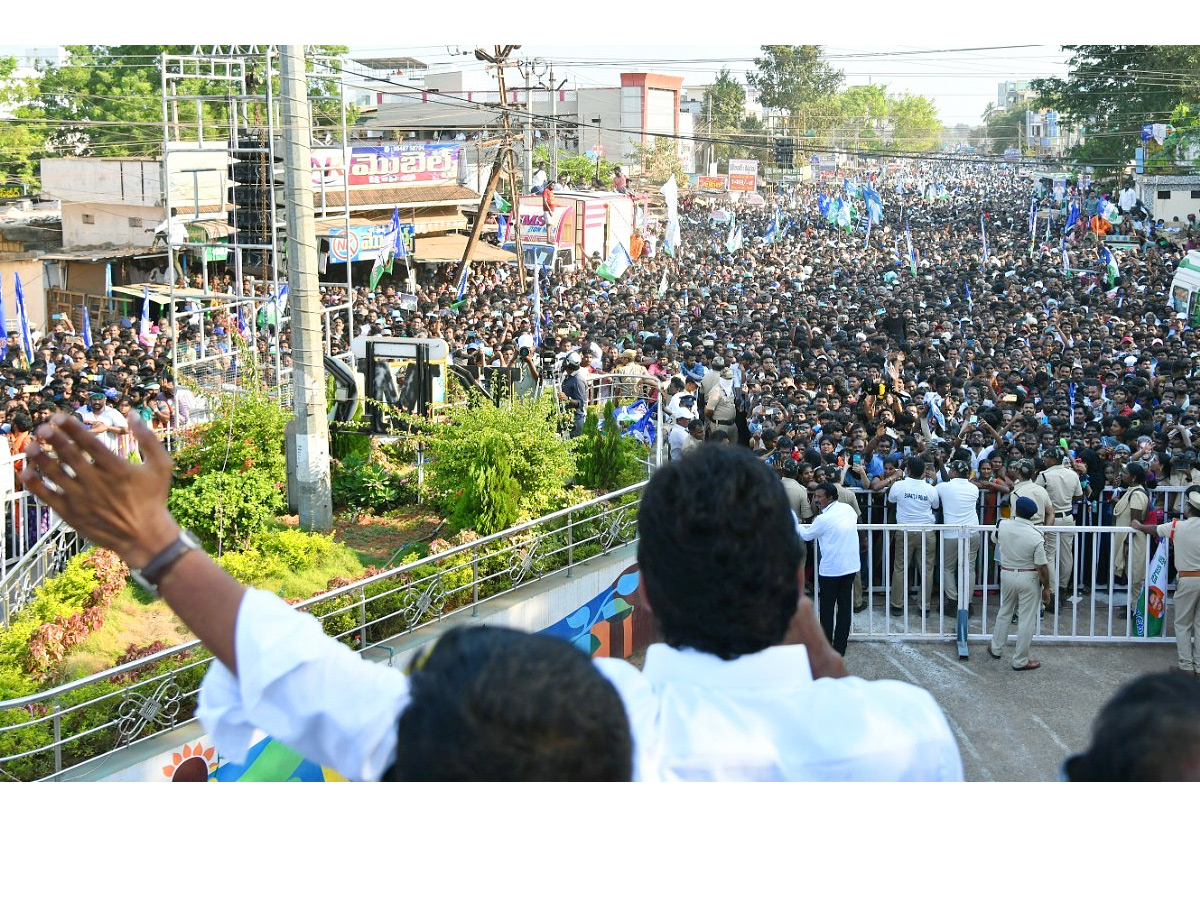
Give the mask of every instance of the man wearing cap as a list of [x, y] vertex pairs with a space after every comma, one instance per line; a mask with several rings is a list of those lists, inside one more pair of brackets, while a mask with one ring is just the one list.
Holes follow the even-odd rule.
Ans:
[[587, 404], [587, 386], [581, 373], [581, 355], [576, 351], [571, 351], [564, 360], [565, 376], [557, 396], [572, 414], [573, 420], [570, 437], [574, 438], [581, 435], [586, 414]]
[[118, 449], [118, 436], [128, 432], [127, 423], [120, 413], [107, 406], [107, 398], [102, 391], [93, 391], [89, 396], [89, 407], [80, 411], [80, 417], [85, 424], [89, 425], [92, 433], [98, 436], [100, 440], [107, 448], [115, 453]]
[[[1058, 447], [1049, 447], [1042, 451], [1042, 458], [1046, 467], [1037, 477], [1036, 482], [1046, 490], [1054, 509], [1054, 526], [1074, 526], [1073, 504], [1083, 498], [1082, 485], [1070, 459], [1065, 457]], [[1061, 596], [1073, 603], [1079, 601], [1080, 597], [1072, 592], [1074, 576], [1074, 534], [1059, 532], [1047, 537], [1047, 542], [1054, 554], [1057, 581]]]
[[1000, 520], [997, 529], [997, 550], [1001, 571], [1001, 603], [994, 622], [989, 654], [998, 660], [1009, 636], [1014, 609], [1018, 617], [1018, 632], [1012, 659], [1012, 668], [1018, 672], [1040, 668], [1040, 662], [1028, 656], [1036, 618], [1039, 584], [1043, 601], [1048, 601], [1050, 596], [1050, 580], [1048, 558], [1044, 537], [1034, 524], [1038, 511], [1036, 503], [1030, 497], [1020, 497], [1014, 502], [1014, 517]]
[[720, 371], [713, 387], [705, 393], [706, 400], [705, 413], [709, 428], [709, 434], [725, 434], [732, 443], [738, 440], [736, 421], [737, 410], [733, 390], [733, 371], [727, 367]]
[[686, 443], [690, 426], [695, 416], [693, 398], [692, 403], [676, 405], [675, 400], [667, 411], [673, 417], [673, 424], [668, 435], [669, 456], [672, 461], [676, 461], [682, 457]]
[[1185, 491], [1184, 519], [1170, 521], [1156, 526], [1133, 520], [1131, 526], [1146, 534], [1166, 538], [1174, 545], [1174, 559], [1177, 570], [1177, 584], [1174, 594], [1174, 619], [1180, 670], [1200, 679], [1200, 618], [1197, 614], [1200, 597], [1200, 487], [1190, 487]]

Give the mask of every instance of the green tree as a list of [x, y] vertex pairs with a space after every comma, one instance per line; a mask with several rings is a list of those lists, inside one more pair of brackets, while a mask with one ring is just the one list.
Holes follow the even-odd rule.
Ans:
[[1181, 106], [1194, 109], [1200, 106], [1200, 80], [1194, 75], [1200, 68], [1200, 45], [1066, 45], [1061, 48], [1072, 53], [1066, 78], [1035, 79], [1030, 85], [1039, 95], [1039, 104], [1058, 111], [1062, 123], [1083, 128], [1082, 141], [1069, 150], [1073, 162], [1094, 166], [1100, 175], [1124, 168], [1134, 157], [1142, 125], [1167, 122], [1179, 115]]
[[1011, 108], [1003, 111], [997, 110], [991, 103], [984, 113], [987, 151], [998, 156], [1008, 149], [1019, 149], [1023, 148], [1026, 114], [1032, 107], [1032, 103], [1026, 102], [1017, 104]]
[[834, 112], [841, 142], [844, 146], [852, 146], [864, 149], [878, 149], [883, 145], [879, 129], [888, 121], [890, 105], [885, 85], [850, 86], [835, 96]]
[[696, 134], [708, 139], [704, 157], [705, 162], [723, 162], [731, 157], [741, 158], [736, 139], [745, 115], [746, 90], [731, 74], [728, 68], [722, 68], [713, 84], [705, 90], [703, 105], [696, 124]]
[[939, 148], [942, 127], [936, 107], [932, 101], [924, 96], [905, 93], [892, 99], [889, 114], [891, 134], [888, 144], [891, 149], [913, 152], [933, 150]]
[[[558, 170], [556, 174], [560, 176], [566, 175], [570, 177], [572, 184], [588, 186], [596, 176], [596, 164], [584, 154], [568, 154], [560, 151], [558, 155]], [[540, 164], [550, 171], [550, 155], [548, 146], [544, 144], [539, 144], [534, 147], [533, 156], [535, 165]], [[602, 163], [601, 180], [605, 180], [606, 174]], [[611, 166], [608, 166], [609, 173], [607, 177], [611, 181]]]
[[843, 73], [824, 60], [822, 49], [819, 45], [762, 45], [763, 56], [755, 58], [756, 70], [747, 74], [748, 84], [759, 91], [759, 99], [763, 106], [783, 111], [786, 115], [788, 128], [800, 127], [802, 131], [808, 129], [805, 112], [814, 112], [820, 101], [832, 98], [843, 81]]
[[16, 77], [17, 61], [11, 57], [0, 57], [0, 182], [5, 182], [12, 190], [5, 193], [14, 193], [23, 183], [30, 192], [41, 186], [38, 174], [38, 161], [45, 152], [45, 138], [42, 127], [22, 117], [22, 111], [37, 90], [32, 79]]
[[[190, 55], [192, 45], [67, 45], [63, 62], [45, 67], [33, 83], [33, 90], [16, 111], [19, 118], [42, 126], [51, 151], [58, 153], [104, 156], [152, 154], [160, 148], [163, 138], [161, 54]], [[316, 78], [309, 83], [313, 102], [314, 129], [341, 122], [341, 111], [334, 81]], [[230, 83], [196, 78], [178, 82], [178, 93], [222, 96], [231, 89]], [[204, 104], [205, 137], [220, 135], [228, 116], [222, 103]], [[196, 105], [182, 101], [179, 105], [179, 138], [186, 140], [195, 139]], [[262, 92], [263, 57], [247, 57], [250, 93]], [[333, 58], [345, 52], [344, 46], [313, 47], [313, 54]], [[252, 102], [246, 112], [252, 124], [265, 124], [265, 112]], [[353, 109], [347, 111], [348, 121], [354, 121]], [[278, 78], [273, 79], [278, 97]], [[307, 67], [314, 68], [311, 56]]]
[[671, 174], [675, 174], [678, 184], [687, 184], [687, 175], [678, 155], [678, 146], [675, 140], [656, 136], [651, 142], [641, 143], [631, 141], [631, 147], [639, 173], [649, 184], [658, 185], [667, 181]]

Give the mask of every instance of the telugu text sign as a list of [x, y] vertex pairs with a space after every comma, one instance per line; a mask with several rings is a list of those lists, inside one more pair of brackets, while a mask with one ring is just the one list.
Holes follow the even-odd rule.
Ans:
[[758, 164], [757, 160], [748, 160], [730, 159], [727, 166], [728, 176], [728, 190], [735, 191], [752, 192], [756, 190]]
[[348, 178], [349, 188], [412, 184], [427, 185], [458, 180], [461, 156], [460, 144], [408, 144], [350, 148], [348, 165], [340, 148], [314, 149], [311, 154], [312, 177], [314, 190], [345, 187]]

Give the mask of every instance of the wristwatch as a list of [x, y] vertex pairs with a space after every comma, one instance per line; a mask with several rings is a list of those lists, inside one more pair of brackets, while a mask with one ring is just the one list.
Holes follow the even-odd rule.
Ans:
[[143, 589], [154, 596], [158, 596], [158, 584], [170, 569], [183, 555], [192, 550], [202, 549], [199, 539], [187, 529], [181, 529], [174, 541], [147, 563], [143, 568], [131, 570], [131, 576]]

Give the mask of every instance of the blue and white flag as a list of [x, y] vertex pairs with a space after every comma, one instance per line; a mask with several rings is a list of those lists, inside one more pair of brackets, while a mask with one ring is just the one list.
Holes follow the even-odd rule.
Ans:
[[501, 214], [497, 216], [498, 239], [500, 243], [503, 244], [505, 240], [507, 227], [507, 218], [505, 215]]
[[968, 309], [973, 311], [973, 298], [970, 289], [969, 284], [964, 284], [964, 290], [965, 294], [968, 304]]
[[848, 233], [853, 229], [854, 211], [852, 206], [847, 199], [838, 202], [837, 216], [836, 220], [839, 227], [840, 227]]
[[823, 218], [828, 219], [832, 201], [828, 196], [823, 193], [818, 193], [817, 198], [817, 203], [819, 215]]
[[2, 279], [0, 279], [0, 361], [6, 358], [8, 347], [8, 335], [6, 321], [6, 312], [3, 294]]
[[532, 317], [534, 325], [534, 338], [535, 346], [540, 347], [542, 343], [541, 318], [541, 306], [540, 277], [539, 271], [535, 267], [533, 280], [532, 299]]
[[82, 337], [85, 348], [91, 349], [93, 341], [89, 310], [85, 302], [82, 308]]
[[1049, 244], [1051, 237], [1051, 222], [1052, 220], [1051, 211], [1048, 207], [1047, 212], [1045, 242]]
[[104, 288], [106, 297], [111, 298], [112, 296], [112, 265], [110, 261], [105, 264], [105, 281]]
[[470, 272], [470, 263], [467, 263], [462, 269], [460, 274], [459, 283], [457, 288], [455, 302], [452, 306], [457, 306], [462, 303], [466, 288], [467, 282]]
[[741, 225], [737, 225], [728, 238], [727, 237], [726, 248], [727, 252], [734, 253], [742, 249], [743, 245], [743, 233]]
[[981, 214], [980, 222], [981, 226], [982, 259], [985, 263], [988, 259], [988, 251], [986, 231], [986, 214]]
[[1068, 386], [1070, 420], [1071, 426], [1074, 427], [1075, 423], [1075, 385], [1074, 381], [1069, 381]]
[[1076, 223], [1080, 217], [1080, 207], [1078, 202], [1073, 200], [1070, 204], [1068, 210], [1068, 217], [1066, 222], [1065, 229], [1069, 231]]
[[277, 294], [276, 313], [280, 317], [288, 315], [289, 295], [289, 289], [288, 285], [284, 284], [278, 288]]
[[777, 222], [774, 218], [771, 222], [769, 222], [763, 236], [763, 244], [771, 244], [775, 242], [777, 234]]
[[1029, 220], [1029, 227], [1031, 236], [1035, 233], [1036, 227], [1036, 215], [1037, 217], [1036, 201], [1034, 197], [1031, 197], [1030, 201]]
[[941, 396], [937, 393], [931, 391], [924, 394], [923, 403], [928, 407], [929, 423], [931, 426], [936, 423], [944, 434], [946, 428], [946, 423], [944, 415], [941, 408], [942, 402]]
[[237, 325], [238, 331], [244, 340], [250, 341], [252, 336], [252, 331], [245, 313], [243, 305], [239, 304], [238, 306]]
[[633, 262], [624, 245], [618, 242], [605, 261], [597, 268], [596, 273], [600, 278], [614, 282], [620, 278]]
[[863, 188], [863, 197], [865, 201], [869, 222], [878, 223], [882, 222], [883, 212], [883, 206], [881, 198], [878, 192], [872, 188]]
[[674, 257], [680, 248], [681, 234], [678, 218], [675, 217], [668, 220], [664, 235], [663, 244], [665, 253], [669, 256]]
[[1063, 272], [1064, 276], [1069, 276], [1071, 271], [1066, 238], [1064, 237], [1061, 242], [1061, 249], [1063, 264]]
[[915, 253], [912, 244], [910, 227], [906, 221], [906, 244], [911, 274], [915, 277], [917, 274], [917, 263]]
[[153, 345], [153, 341], [150, 330], [150, 296], [149, 287], [145, 285], [143, 301], [139, 325], [139, 332], [138, 341], [145, 346], [149, 347]]
[[668, 289], [669, 282], [668, 281], [668, 273], [664, 268], [663, 276], [657, 290], [657, 296], [660, 300], [664, 297]]
[[23, 288], [19, 274], [14, 273], [16, 300], [18, 323], [20, 329], [22, 344], [27, 361], [31, 366], [34, 358], [34, 349], [25, 307]]
[[864, 248], [870, 247], [869, 245], [872, 227], [872, 219], [868, 217], [866, 231], [866, 235], [864, 243]]
[[1110, 287], [1114, 285], [1119, 275], [1118, 267], [1114, 257], [1110, 249], [1106, 247], [1102, 250], [1101, 261], [1105, 267], [1104, 277], [1107, 283]]

